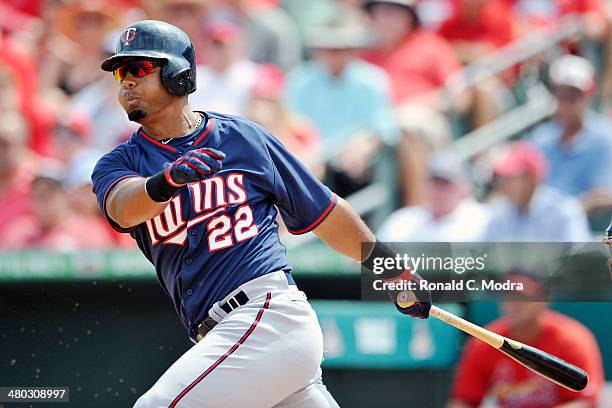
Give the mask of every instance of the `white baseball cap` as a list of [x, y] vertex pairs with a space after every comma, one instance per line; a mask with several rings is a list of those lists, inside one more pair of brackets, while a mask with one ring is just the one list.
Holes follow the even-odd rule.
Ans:
[[578, 89], [584, 92], [590, 92], [595, 86], [595, 71], [593, 66], [587, 59], [573, 55], [564, 55], [552, 63], [550, 67], [549, 73], [552, 84], [556, 86], [570, 86]]

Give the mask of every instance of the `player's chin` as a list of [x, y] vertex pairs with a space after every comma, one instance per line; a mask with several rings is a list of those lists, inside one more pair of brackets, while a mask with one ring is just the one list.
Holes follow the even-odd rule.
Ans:
[[143, 119], [147, 116], [148, 112], [145, 110], [141, 108], [136, 108], [127, 112], [128, 118], [131, 121], [137, 122]]

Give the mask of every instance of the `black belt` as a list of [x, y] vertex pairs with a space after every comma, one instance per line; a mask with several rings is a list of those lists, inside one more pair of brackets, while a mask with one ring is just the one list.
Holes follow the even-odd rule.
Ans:
[[[219, 306], [222, 310], [228, 314], [233, 310], [247, 303], [249, 299], [247, 295], [242, 290], [234, 296], [219, 304]], [[213, 329], [218, 323], [217, 321], [212, 318], [209, 314], [198, 326], [196, 338], [197, 341], [201, 341], [207, 333]]]

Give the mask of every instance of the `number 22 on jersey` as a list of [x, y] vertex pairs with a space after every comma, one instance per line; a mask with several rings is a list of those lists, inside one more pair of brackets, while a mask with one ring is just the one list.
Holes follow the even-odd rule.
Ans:
[[[253, 213], [250, 206], [245, 203], [247, 199], [243, 175], [234, 173], [229, 175], [226, 180], [220, 177], [213, 177], [202, 182], [189, 185], [193, 202], [191, 207], [197, 215], [186, 222], [183, 218], [183, 205], [181, 196], [175, 196], [161, 214], [146, 222], [147, 229], [153, 246], [163, 241], [163, 244], [185, 245], [188, 229], [207, 221], [207, 240], [209, 251], [213, 252], [230, 247], [237, 243], [243, 242], [257, 235], [258, 229], [254, 222]], [[242, 204], [236, 210], [233, 215], [224, 213], [228, 204]]]

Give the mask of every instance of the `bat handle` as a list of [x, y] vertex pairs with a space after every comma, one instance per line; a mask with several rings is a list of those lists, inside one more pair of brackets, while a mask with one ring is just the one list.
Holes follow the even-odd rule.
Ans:
[[480, 339], [495, 348], [500, 348], [504, 342], [504, 337], [485, 329], [437, 306], [432, 305], [430, 311], [430, 315], [453, 326], [454, 327], [471, 335]]

